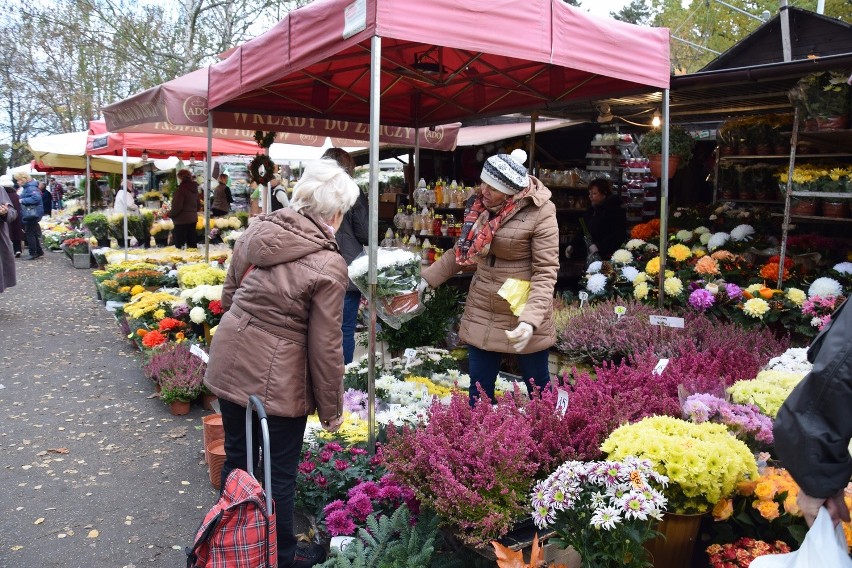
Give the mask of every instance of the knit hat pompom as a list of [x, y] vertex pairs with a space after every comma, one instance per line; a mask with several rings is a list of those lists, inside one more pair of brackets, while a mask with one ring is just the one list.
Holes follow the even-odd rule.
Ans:
[[526, 167], [522, 164], [527, 160], [527, 153], [521, 149], [515, 149], [510, 155], [504, 154], [499, 154], [489, 157], [483, 165], [481, 180], [497, 190], [508, 195], [514, 195], [528, 186], [529, 180]]

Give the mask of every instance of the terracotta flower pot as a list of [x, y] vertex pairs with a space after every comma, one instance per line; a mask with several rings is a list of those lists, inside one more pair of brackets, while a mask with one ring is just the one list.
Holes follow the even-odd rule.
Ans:
[[170, 411], [172, 415], [179, 416], [188, 414], [190, 410], [190, 402], [179, 401], [175, 401], [170, 404]]
[[682, 568], [690, 565], [703, 514], [694, 514], [686, 515], [670, 513], [665, 513], [664, 517], [656, 529], [663, 535], [647, 542], [645, 546], [652, 558], [654, 568]]
[[820, 117], [816, 118], [816, 130], [820, 131], [825, 130], [840, 130], [848, 128], [849, 124], [849, 115], [838, 115], [840, 116], [826, 117]]
[[850, 210], [848, 201], [843, 201], [840, 200], [836, 201], [822, 201], [822, 215], [826, 217], [837, 218], [845, 218], [849, 216]]
[[215, 441], [224, 439], [224, 431], [221, 414], [216, 413], [214, 414], [207, 415], [202, 418], [203, 428], [203, 443], [205, 450], [205, 463], [208, 458], [206, 448]]
[[[649, 165], [651, 173], [654, 177], [659, 178], [662, 176], [662, 155], [658, 154], [649, 156]], [[670, 155], [668, 160], [669, 176], [673, 177], [680, 163], [680, 156]]]
[[202, 402], [202, 407], [206, 410], [214, 410], [213, 403], [217, 401], [217, 397], [212, 394], [203, 394], [201, 398]]
[[224, 439], [211, 442], [206, 448], [206, 454], [208, 466], [208, 472], [211, 485], [218, 490], [221, 488], [221, 481], [222, 469], [226, 459], [226, 455], [224, 447]]
[[818, 207], [818, 201], [813, 198], [792, 198], [790, 210], [791, 215], [804, 216], [812, 216], [816, 215]]

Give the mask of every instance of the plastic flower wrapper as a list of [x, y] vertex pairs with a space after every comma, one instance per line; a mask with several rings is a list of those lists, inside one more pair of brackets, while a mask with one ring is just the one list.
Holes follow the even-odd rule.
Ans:
[[586, 566], [647, 566], [642, 543], [657, 535], [653, 527], [653, 520], [661, 520], [667, 501], [661, 491], [669, 480], [656, 472], [649, 461], [628, 456], [622, 461], [569, 461], [562, 464], [546, 479], [535, 484], [531, 495], [532, 517], [538, 528], [553, 527], [563, 547], [571, 546], [579, 552]]
[[509, 304], [512, 313], [516, 316], [520, 316], [526, 305], [529, 296], [530, 286], [530, 281], [526, 280], [521, 280], [513, 278], [508, 278], [498, 291], [498, 295], [504, 298]]
[[[379, 248], [377, 252], [376, 267], [376, 293], [377, 303], [376, 308], [378, 316], [394, 329], [399, 329], [401, 324], [419, 315], [425, 309], [419, 300], [417, 290], [420, 280], [421, 257], [409, 251], [395, 248]], [[370, 297], [368, 256], [363, 254], [351, 262], [348, 271], [349, 277], [366, 298]]]

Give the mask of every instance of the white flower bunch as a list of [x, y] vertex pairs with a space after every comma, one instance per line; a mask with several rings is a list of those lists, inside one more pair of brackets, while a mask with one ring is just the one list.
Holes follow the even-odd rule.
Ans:
[[763, 370], [769, 370], [793, 373], [798, 373], [804, 375], [810, 372], [813, 366], [807, 359], [807, 348], [790, 348], [780, 355], [769, 360]]
[[697, 235], [701, 235], [703, 234], [710, 233], [710, 229], [704, 226], [699, 226], [693, 230], [693, 233]]
[[244, 231], [236, 230], [232, 230], [234, 231], [229, 231], [224, 234], [222, 238], [225, 243], [230, 243], [234, 242], [243, 235]]
[[190, 320], [194, 323], [199, 324], [203, 323], [206, 319], [206, 312], [202, 307], [198, 306], [191, 309], [189, 313]]
[[602, 267], [602, 262], [600, 261], [595, 261], [591, 263], [590, 263], [586, 271], [587, 274], [594, 274], [599, 273]]
[[706, 244], [709, 250], [714, 250], [723, 246], [730, 240], [730, 235], [724, 232], [720, 232], [712, 235]]
[[644, 245], [646, 244], [646, 241], [639, 239], [631, 239], [626, 243], [625, 247], [628, 251], [632, 251], [640, 249]]
[[831, 296], [835, 297], [842, 295], [843, 292], [841, 284], [836, 280], [828, 277], [820, 277], [813, 281], [808, 290], [808, 297], [812, 298], [816, 296], [822, 297]]
[[639, 273], [638, 269], [632, 266], [626, 266], [621, 269], [622, 276], [629, 282], [633, 283], [637, 277]]
[[392, 375], [381, 375], [375, 382], [376, 389], [382, 393], [382, 397], [385, 402], [408, 405], [417, 404], [425, 402], [431, 405], [431, 397], [426, 386], [420, 383], [401, 381]]
[[586, 284], [586, 289], [594, 295], [603, 295], [606, 291], [607, 277], [603, 274], [599, 273], [595, 273], [588, 276]]
[[852, 274], [852, 262], [842, 262], [837, 264], [833, 268], [833, 270], [839, 273], [844, 274]]
[[751, 236], [755, 233], [755, 229], [751, 225], [745, 224], [740, 224], [731, 230], [730, 237], [733, 241], [740, 242], [749, 240]]
[[680, 230], [675, 234], [675, 238], [680, 242], [687, 243], [691, 241], [693, 237], [693, 232], [688, 230]]
[[199, 303], [204, 301], [221, 300], [223, 285], [199, 285], [197, 287], [181, 291], [180, 297], [193, 303]]
[[629, 250], [621, 249], [617, 249], [613, 254], [611, 258], [613, 263], [622, 264], [627, 264], [631, 263], [634, 259], [633, 254]]

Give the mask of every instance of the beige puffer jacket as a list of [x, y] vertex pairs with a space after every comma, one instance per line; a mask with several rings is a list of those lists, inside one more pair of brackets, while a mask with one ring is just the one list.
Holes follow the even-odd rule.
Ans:
[[[554, 289], [559, 265], [559, 236], [554, 204], [550, 200], [551, 192], [537, 179], [530, 176], [531, 189], [511, 215], [506, 218], [495, 234], [488, 257], [479, 259], [466, 301], [460, 329], [460, 338], [465, 343], [487, 351], [515, 353], [504, 332], [515, 328], [519, 322], [529, 323], [534, 329], [534, 335], [522, 353], [531, 353], [550, 348], [555, 342], [555, 330], [552, 317]], [[531, 281], [530, 295], [524, 310], [519, 317], [513, 315], [507, 301], [498, 295], [498, 291], [508, 277]], [[450, 250], [431, 266], [423, 270], [422, 275], [431, 287], [437, 287], [461, 269], [455, 260], [454, 250]]]
[[347, 268], [334, 240], [319, 222], [305, 215], [286, 208], [257, 218], [236, 242], [222, 297], [223, 308], [227, 310], [218, 327], [212, 345], [205, 383], [216, 396], [244, 406], [251, 394], [258, 395], [270, 415], [289, 417], [307, 416], [317, 410], [321, 420], [331, 420], [341, 415], [343, 364], [341, 325], [343, 300], [348, 281]]

